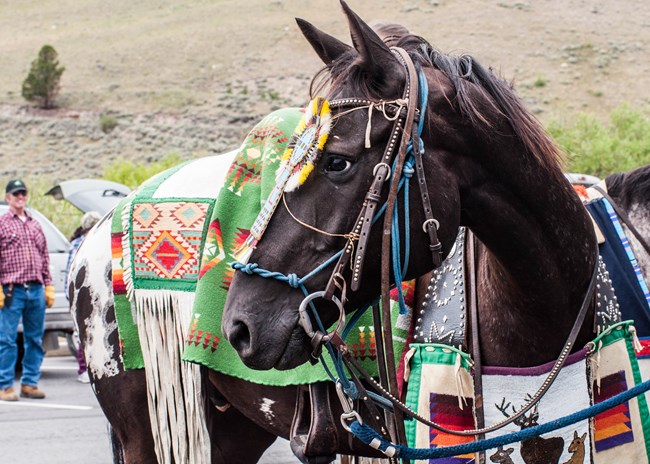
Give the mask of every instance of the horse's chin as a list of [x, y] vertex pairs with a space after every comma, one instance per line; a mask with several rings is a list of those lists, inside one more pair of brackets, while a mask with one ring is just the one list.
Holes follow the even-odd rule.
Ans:
[[309, 341], [302, 329], [296, 327], [289, 337], [287, 343], [282, 351], [271, 352], [271, 350], [264, 350], [260, 356], [245, 357], [240, 355], [242, 360], [247, 367], [256, 370], [268, 370], [272, 369], [281, 370], [290, 370], [303, 364], [309, 360], [311, 349]]
[[309, 360], [310, 356], [309, 345], [305, 346], [305, 344], [300, 342], [292, 343], [295, 340], [292, 338], [282, 354], [273, 367], [278, 370], [290, 370], [303, 364]]

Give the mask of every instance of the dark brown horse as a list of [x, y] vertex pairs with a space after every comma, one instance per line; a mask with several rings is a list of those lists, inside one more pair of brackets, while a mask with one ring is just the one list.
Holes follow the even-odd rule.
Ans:
[[[480, 255], [481, 349], [486, 363], [516, 366], [536, 365], [557, 357], [583, 297], [594, 264], [593, 233], [584, 209], [563, 178], [557, 162], [558, 152], [534, 118], [524, 108], [507, 84], [469, 57], [441, 55], [420, 38], [408, 34], [403, 28], [387, 28], [381, 33], [387, 44], [404, 48], [423, 70], [430, 90], [424, 131], [425, 167], [435, 217], [439, 222], [443, 253], [448, 252], [459, 225], [469, 226], [485, 244]], [[121, 364], [111, 285], [110, 223], [108, 219], [88, 237], [75, 261], [70, 288], [71, 300], [87, 355], [92, 358], [90, 373], [96, 396], [111, 425], [115, 440], [116, 462], [157, 462], [149, 417], [145, 376], [142, 370], [125, 370]], [[364, 148], [364, 134], [368, 125], [368, 111], [354, 111], [339, 118], [317, 169], [299, 190], [286, 196], [293, 213], [313, 226], [329, 231], [346, 232], [351, 228], [370, 181], [370, 173], [384, 150], [390, 125], [378, 111], [372, 116], [371, 149]], [[209, 431], [211, 462], [255, 463], [277, 436], [288, 438], [298, 387], [268, 387], [203, 370], [202, 390]], [[305, 361], [312, 349], [302, 329], [296, 326], [300, 292], [261, 278], [236, 275], [223, 329], [246, 363], [254, 368], [289, 368]], [[355, 47], [350, 47], [300, 20], [300, 28], [328, 67], [323, 76], [331, 83], [330, 98], [357, 97], [375, 101], [401, 98], [406, 73], [399, 61], [370, 28], [345, 6]], [[296, 223], [281, 206], [251, 259], [272, 270], [304, 274], [344, 246], [343, 242], [312, 233]], [[379, 230], [373, 230], [360, 290], [349, 294], [348, 307], [355, 307], [379, 293]], [[427, 243], [414, 239], [408, 277], [421, 275], [433, 267]], [[332, 435], [334, 453], [378, 455], [348, 435], [339, 427]], [[412, 188], [412, 231], [420, 231], [423, 220], [417, 188]], [[310, 283], [311, 290], [324, 288], [328, 277], [325, 272]], [[621, 190], [630, 208], [643, 198]], [[336, 317], [325, 307], [320, 314], [329, 322]], [[586, 328], [581, 334], [578, 345], [592, 337]], [[342, 413], [336, 401], [332, 400], [334, 418]], [[287, 252], [265, 254], [271, 246]], [[272, 402], [272, 415], [261, 407]], [[265, 306], [263, 318], [254, 308]]]
[[[439, 53], [420, 37], [405, 35], [394, 43], [406, 51], [422, 72], [429, 87], [422, 138], [425, 146], [424, 169], [433, 216], [439, 224], [438, 233], [444, 255], [449, 251], [460, 225], [470, 227], [482, 244], [478, 259], [479, 329], [481, 336], [481, 354], [486, 365], [534, 366], [557, 358], [583, 301], [596, 261], [596, 242], [589, 217], [560, 170], [560, 153], [539, 122], [526, 110], [509, 85], [468, 56], [453, 57]], [[369, 125], [368, 111], [340, 111], [324, 152], [314, 172], [299, 190], [284, 195], [292, 214], [316, 229], [340, 233], [351, 232], [373, 178], [373, 170], [382, 159], [393, 124], [376, 110]], [[298, 325], [298, 309], [304, 295], [278, 281], [237, 273], [232, 281], [223, 320], [222, 330], [248, 367], [287, 369], [307, 361], [312, 349], [304, 330]], [[397, 100], [403, 96], [407, 75], [403, 63], [363, 21], [345, 7], [352, 33], [353, 48], [303, 22], [302, 30], [327, 67], [328, 100], [353, 99], [376, 102]], [[345, 240], [325, 237], [297, 223], [283, 206], [278, 208], [251, 258], [260, 268], [303, 276], [345, 245]], [[411, 251], [407, 279], [421, 275], [435, 267], [426, 235], [421, 233], [425, 217], [417, 188], [412, 188], [410, 197]], [[381, 227], [375, 226], [370, 233], [360, 288], [348, 294], [348, 308], [355, 308], [379, 294]], [[326, 323], [333, 323], [338, 315], [326, 301], [314, 301]], [[324, 271], [310, 280], [310, 291], [324, 290], [330, 275]], [[577, 339], [580, 347], [593, 336], [587, 323]], [[370, 149], [363, 135], [370, 126]], [[256, 310], [261, 305], [265, 307], [263, 314]]]

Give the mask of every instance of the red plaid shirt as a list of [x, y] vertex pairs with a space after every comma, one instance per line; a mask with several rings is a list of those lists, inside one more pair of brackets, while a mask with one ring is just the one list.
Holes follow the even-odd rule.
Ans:
[[34, 281], [38, 281], [49, 286], [52, 282], [49, 267], [49, 256], [45, 236], [41, 227], [37, 220], [28, 215], [25, 222], [16, 215], [10, 211], [0, 217], [0, 284], [20, 284]]

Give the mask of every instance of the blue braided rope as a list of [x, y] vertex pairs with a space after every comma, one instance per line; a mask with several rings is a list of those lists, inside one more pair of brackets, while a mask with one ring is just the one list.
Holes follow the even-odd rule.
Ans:
[[363, 442], [390, 455], [394, 453], [395, 457], [414, 460], [421, 459], [435, 459], [483, 451], [512, 443], [526, 440], [573, 424], [588, 419], [650, 390], [650, 379], [628, 390], [590, 407], [544, 424], [497, 437], [459, 445], [436, 448], [411, 448], [401, 445], [396, 445], [386, 440], [370, 427], [355, 420], [350, 425], [351, 432]]
[[[417, 137], [415, 140], [411, 139], [407, 145], [406, 152], [409, 156], [404, 165], [399, 187], [404, 189], [404, 201], [405, 247], [404, 251], [405, 259], [403, 264], [401, 264], [399, 218], [399, 203], [395, 204], [391, 229], [391, 244], [393, 275], [396, 283], [399, 309], [400, 314], [405, 314], [408, 312], [405, 302], [402, 288], [400, 284], [407, 272], [410, 253], [410, 231], [409, 182], [415, 171], [413, 167], [415, 163], [415, 152], [413, 149], [413, 143], [418, 143], [420, 150], [420, 155], [424, 155], [424, 144], [421, 137], [425, 118], [428, 99], [428, 84], [423, 72], [420, 69], [418, 73], [420, 97], [420, 106], [421, 112], [417, 128]], [[396, 162], [396, 158], [393, 163], [393, 171]]]

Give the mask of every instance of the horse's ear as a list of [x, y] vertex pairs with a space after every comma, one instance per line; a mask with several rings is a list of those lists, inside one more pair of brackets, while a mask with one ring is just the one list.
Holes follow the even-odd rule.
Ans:
[[353, 48], [317, 28], [310, 23], [300, 18], [296, 18], [297, 23], [305, 37], [325, 64], [329, 65], [338, 58]]
[[400, 73], [403, 71], [402, 66], [389, 48], [368, 24], [361, 19], [347, 4], [344, 0], [340, 0], [341, 4], [348, 19], [352, 41], [355, 48], [359, 54], [358, 63], [364, 70], [368, 76], [380, 81], [391, 74], [391, 70], [396, 70]]

